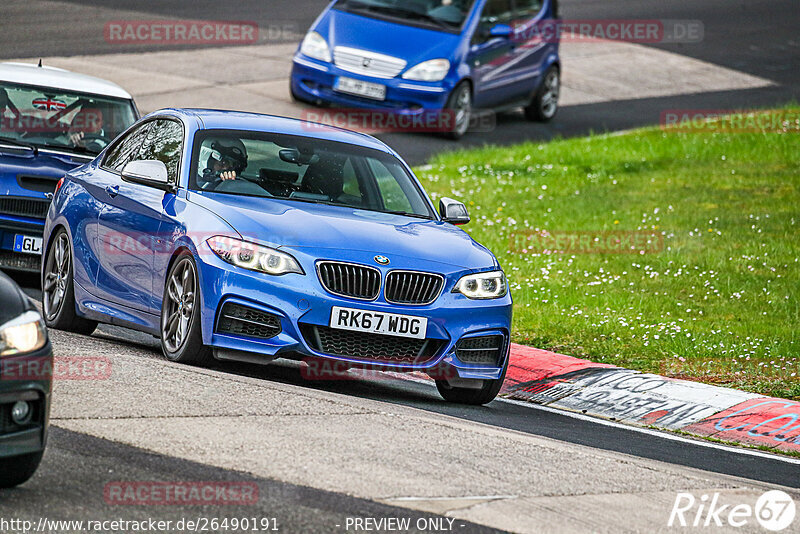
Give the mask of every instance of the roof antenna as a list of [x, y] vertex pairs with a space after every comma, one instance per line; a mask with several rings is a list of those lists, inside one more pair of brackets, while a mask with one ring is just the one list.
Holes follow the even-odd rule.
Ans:
[[42, 59], [40, 58], [38, 63], [38, 67], [41, 68], [42, 66]]

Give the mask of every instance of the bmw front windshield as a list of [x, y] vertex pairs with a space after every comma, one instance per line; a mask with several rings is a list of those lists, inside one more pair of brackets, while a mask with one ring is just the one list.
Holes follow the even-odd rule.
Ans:
[[300, 202], [330, 205], [430, 219], [436, 218], [425, 196], [401, 162], [390, 154], [349, 144], [295, 136], [239, 131], [202, 130], [195, 137], [189, 188], [196, 191], [269, 198]]
[[0, 139], [25, 146], [64, 149], [81, 153], [97, 154], [122, 132], [135, 122], [137, 116], [131, 100], [71, 92], [56, 88], [30, 86], [0, 81]]
[[422, 0], [411, 2], [404, 0], [341, 0], [335, 5], [336, 9], [378, 18], [387, 18], [409, 24], [418, 25], [451, 31], [459, 31], [464, 23], [475, 0]]

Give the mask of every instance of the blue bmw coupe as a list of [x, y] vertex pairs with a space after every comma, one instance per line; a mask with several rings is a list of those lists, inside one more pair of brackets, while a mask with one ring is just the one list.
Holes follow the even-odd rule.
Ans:
[[394, 151], [373, 137], [302, 121], [247, 113], [169, 108], [146, 116], [121, 135], [91, 162], [68, 173], [58, 184], [45, 226], [42, 273], [43, 313], [49, 327], [88, 334], [100, 323], [116, 324], [159, 336], [167, 360], [196, 364], [220, 360], [266, 363], [278, 358], [334, 363], [338, 368], [364, 368], [393, 371], [420, 371], [432, 376], [445, 400], [471, 404], [487, 404], [499, 393], [508, 363], [512, 302], [504, 273], [493, 254], [456, 226], [470, 221], [464, 204], [447, 198], [440, 200], [438, 213], [406, 163]]

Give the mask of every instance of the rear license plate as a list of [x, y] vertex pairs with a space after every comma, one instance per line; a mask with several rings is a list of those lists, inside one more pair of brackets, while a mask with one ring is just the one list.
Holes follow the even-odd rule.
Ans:
[[35, 255], [41, 255], [42, 251], [42, 238], [22, 235], [16, 235], [14, 243], [14, 252]]
[[344, 77], [339, 77], [334, 87], [335, 90], [340, 92], [357, 95], [376, 100], [385, 100], [386, 96], [386, 86], [380, 84]]
[[419, 339], [426, 339], [427, 318], [421, 317], [337, 307], [333, 307], [330, 324], [331, 328]]

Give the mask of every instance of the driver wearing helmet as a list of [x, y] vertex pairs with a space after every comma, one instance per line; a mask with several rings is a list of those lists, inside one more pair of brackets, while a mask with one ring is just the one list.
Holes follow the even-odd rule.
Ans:
[[198, 181], [206, 183], [201, 187], [206, 187], [217, 181], [225, 181], [234, 180], [246, 170], [248, 160], [246, 148], [240, 139], [233, 138], [223, 138], [204, 141], [201, 150], [201, 168], [205, 158], [205, 166]]

